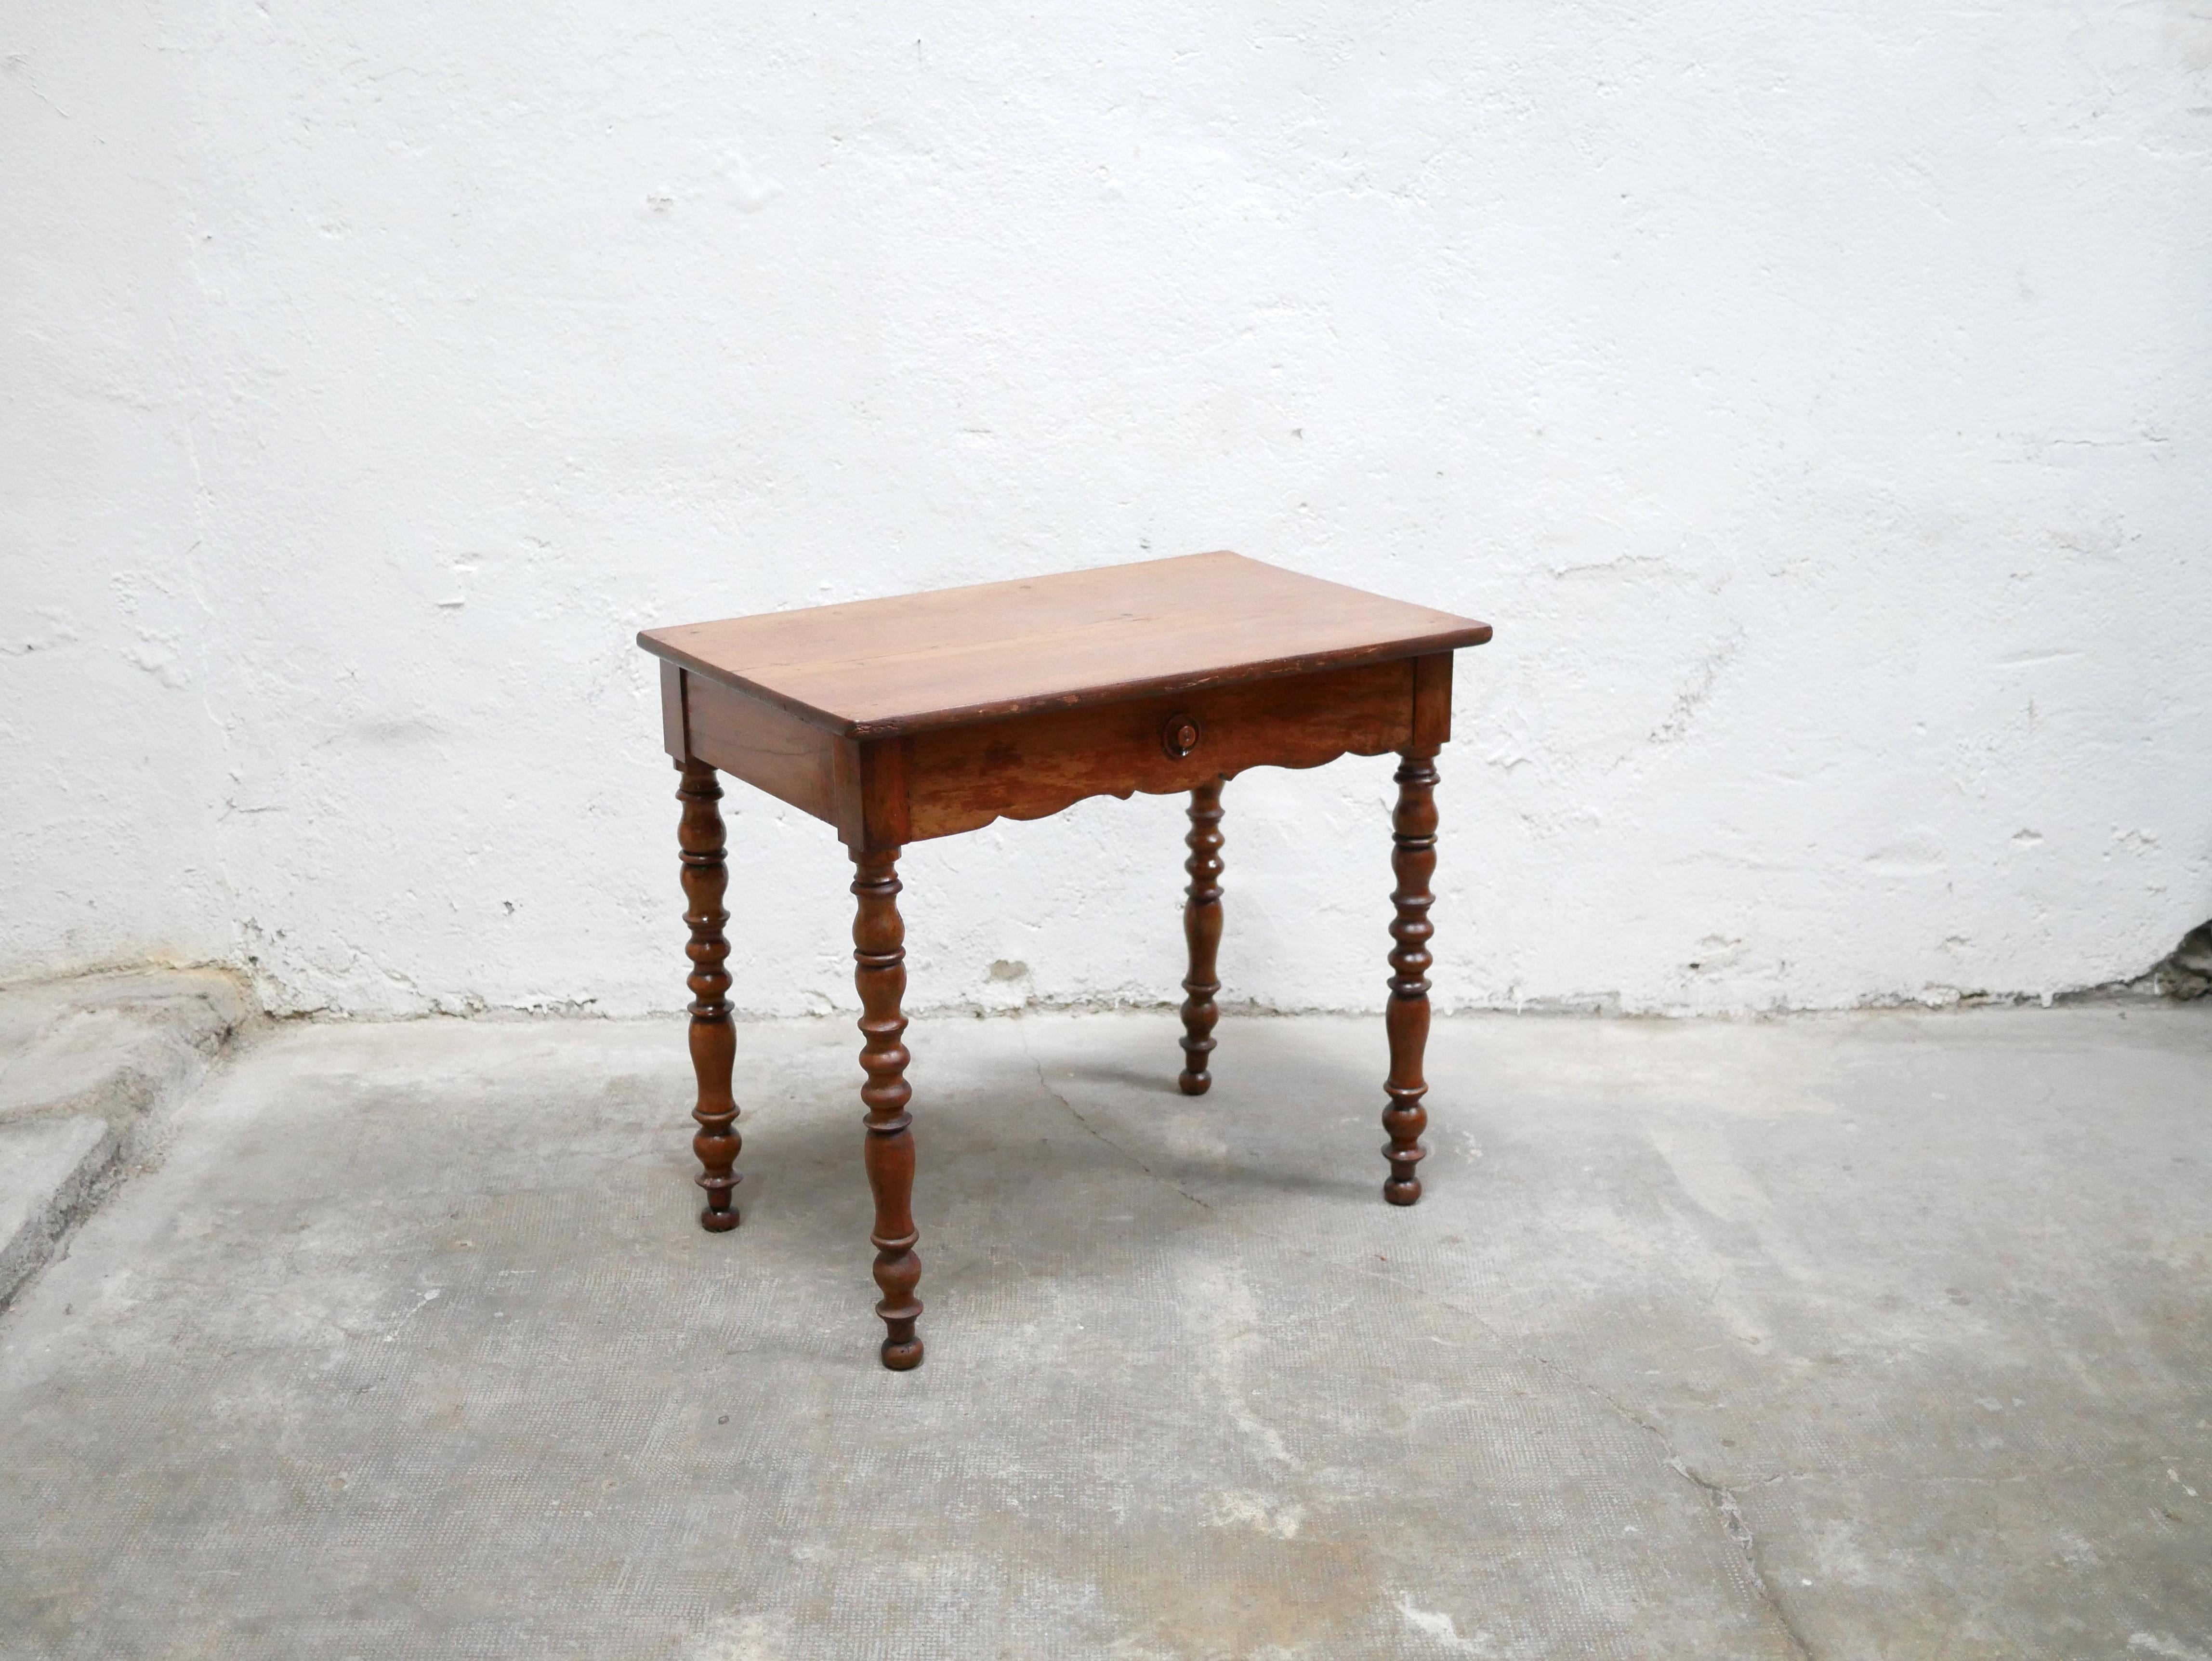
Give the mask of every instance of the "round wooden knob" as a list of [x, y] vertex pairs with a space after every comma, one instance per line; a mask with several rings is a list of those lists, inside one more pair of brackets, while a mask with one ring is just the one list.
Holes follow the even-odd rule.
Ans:
[[1171, 758], [1181, 759], [1194, 751], [1201, 740], [1202, 732], [1195, 717], [1186, 714], [1179, 714], [1170, 717], [1164, 727], [1162, 734], [1163, 748]]

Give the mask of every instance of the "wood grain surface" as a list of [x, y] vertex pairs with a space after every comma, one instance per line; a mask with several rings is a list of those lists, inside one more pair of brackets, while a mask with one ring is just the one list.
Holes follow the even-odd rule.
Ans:
[[1390, 1061], [1382, 1121], [1389, 1140], [1382, 1150], [1390, 1171], [1382, 1188], [1385, 1199], [1395, 1206], [1418, 1203], [1423, 1191], [1417, 1169], [1427, 1151], [1420, 1138], [1429, 1122], [1422, 1100], [1428, 1088], [1422, 1071], [1431, 1018], [1426, 974], [1433, 961], [1430, 948], [1438, 815], [1433, 795], [1437, 781], [1434, 745], [1415, 745], [1401, 751], [1401, 764], [1395, 776], [1400, 791], [1393, 818], [1394, 916], [1386, 1025]]
[[911, 1370], [923, 1360], [924, 1346], [915, 1328], [923, 1306], [915, 1292], [922, 1271], [910, 1201], [916, 1160], [908, 1104], [913, 1092], [903, 1076], [911, 1057], [902, 1038], [907, 1025], [901, 1006], [905, 985], [903, 923], [896, 902], [902, 887], [895, 872], [898, 849], [855, 855], [856, 876], [851, 888], [858, 902], [853, 932], [856, 988], [863, 1003], [861, 1064], [867, 1080], [860, 1092], [866, 1110], [864, 1165], [875, 1201], [875, 1222], [870, 1240], [878, 1250], [873, 1275], [882, 1295], [876, 1311], [887, 1328], [879, 1354], [884, 1366], [895, 1371]]
[[1181, 1043], [1186, 1061], [1177, 1084], [1185, 1095], [1203, 1095], [1211, 1086], [1209, 1057], [1218, 1043], [1212, 1034], [1219, 1015], [1216, 1000], [1219, 989], [1218, 952], [1223, 926], [1221, 878], [1225, 867], [1220, 855], [1224, 841], [1221, 829], [1223, 780], [1217, 778], [1193, 787], [1188, 814], [1191, 828], [1185, 839], [1190, 855], [1184, 864], [1189, 879], [1184, 916], [1188, 968], [1182, 983], [1187, 996], [1180, 1010], [1185, 1032]]
[[[908, 740], [906, 841], [917, 841], [979, 828], [995, 818], [1037, 819], [1093, 794], [1175, 794], [1259, 765], [1310, 768], [1347, 754], [1377, 755], [1405, 746], [1413, 737], [1415, 660], [1399, 660], [1204, 691], [1132, 698], [1101, 707], [1047, 711], [1022, 717], [920, 733]], [[1179, 757], [1164, 742], [1170, 726], [1194, 723], [1198, 742]]]
[[854, 738], [892, 736], [1046, 709], [1067, 709], [1380, 660], [1443, 652], [1489, 639], [1488, 624], [1291, 572], [1229, 552], [1213, 552], [1040, 577], [647, 630], [637, 636], [643, 648], [697, 675], [756, 695], [835, 733]]
[[689, 1041], [697, 1092], [693, 1116], [699, 1127], [692, 1144], [703, 1171], [696, 1180], [708, 1197], [700, 1221], [708, 1232], [725, 1232], [738, 1226], [740, 1216], [732, 1205], [732, 1191], [741, 1179], [732, 1171], [743, 1141], [735, 1124], [739, 1111], [732, 1090], [735, 1039], [726, 995], [732, 980], [726, 966], [731, 948], [725, 932], [729, 915], [724, 905], [728, 878], [725, 827], [718, 808], [723, 794], [713, 768], [692, 759], [681, 763], [679, 844], [691, 967]]

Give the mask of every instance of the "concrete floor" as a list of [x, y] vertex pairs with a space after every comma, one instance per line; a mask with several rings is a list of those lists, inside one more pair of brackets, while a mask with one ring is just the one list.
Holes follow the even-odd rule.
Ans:
[[88, 976], [0, 988], [0, 1308], [4, 1308], [19, 1286], [52, 1258], [59, 1240], [159, 1145], [172, 1107], [193, 1093], [237, 1035], [258, 1023], [243, 987], [228, 976], [209, 970], [150, 970]]
[[676, 1025], [441, 1023], [290, 1028], [250, 1049], [182, 1110], [165, 1160], [130, 1181], [0, 1320], [0, 1657], [574, 1657], [781, 1661], [806, 1658], [2212, 1657], [2212, 1008], [2137, 1005], [1716, 1025], [1493, 1018], [1438, 1023], [1427, 1200], [1408, 1213], [1379, 1201], [1380, 1022], [1229, 1019], [1211, 1097], [1177, 1096], [1173, 1021], [1155, 1015], [922, 1020], [913, 1029], [928, 1362], [910, 1376], [877, 1367], [852, 1033], [842, 1019], [744, 1029], [744, 1227], [710, 1237], [694, 1225], [682, 1034]]

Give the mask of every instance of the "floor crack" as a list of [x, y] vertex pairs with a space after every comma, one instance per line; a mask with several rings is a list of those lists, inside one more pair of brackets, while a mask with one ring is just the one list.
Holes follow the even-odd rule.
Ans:
[[[1743, 1514], [1735, 1488], [1712, 1482], [1692, 1469], [1662, 1427], [1553, 1358], [1527, 1348], [1481, 1314], [1449, 1299], [1435, 1298], [1399, 1278], [1363, 1267], [1360, 1272], [1407, 1288], [1458, 1313], [1485, 1330], [1508, 1353], [1589, 1394], [1620, 1419], [1653, 1438], [1665, 1452], [1664, 1463], [1700, 1491], [1730, 1539], [1742, 1550], [1753, 1584], [1795, 1652], [1803, 1661], [1814, 1661], [1814, 1652], [1768, 1579], [1759, 1553], [1755, 1536]], [[1766, 1487], [1808, 1473], [1784, 1472], [1753, 1479], [1753, 1486]]]
[[1204, 1209], [1213, 1212], [1213, 1206], [1171, 1179], [1154, 1171], [1147, 1164], [1097, 1129], [1063, 1094], [1051, 1086], [1041, 1062], [1030, 1049], [1026, 1031], [1019, 1034], [1024, 1050], [1036, 1071], [1040, 1087], [1069, 1114], [1088, 1134], [1148, 1177]]
[[[1668, 1465], [1704, 1493], [1727, 1534], [1742, 1550], [1749, 1573], [1761, 1596], [1798, 1655], [1812, 1661], [1812, 1652], [1774, 1590], [1761, 1563], [1755, 1537], [1741, 1511], [1735, 1490], [1705, 1478], [1692, 1468], [1680, 1454], [1671, 1452], [1671, 1442], [1662, 1434], [1661, 1442], [1670, 1448]], [[1645, 1426], [1657, 1434], [1656, 1427]]]

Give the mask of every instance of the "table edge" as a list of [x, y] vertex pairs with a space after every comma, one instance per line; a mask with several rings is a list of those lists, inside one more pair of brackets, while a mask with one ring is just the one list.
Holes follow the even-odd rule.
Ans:
[[1461, 626], [1354, 647], [1109, 684], [1068, 693], [989, 702], [879, 720], [857, 720], [824, 710], [743, 675], [708, 663], [641, 630], [635, 643], [647, 653], [693, 673], [770, 703], [793, 715], [842, 738], [874, 739], [1027, 715], [1041, 710], [1076, 709], [1173, 692], [1230, 685], [1365, 663], [1419, 656], [1486, 643], [1494, 635], [1491, 624], [1468, 619]]

